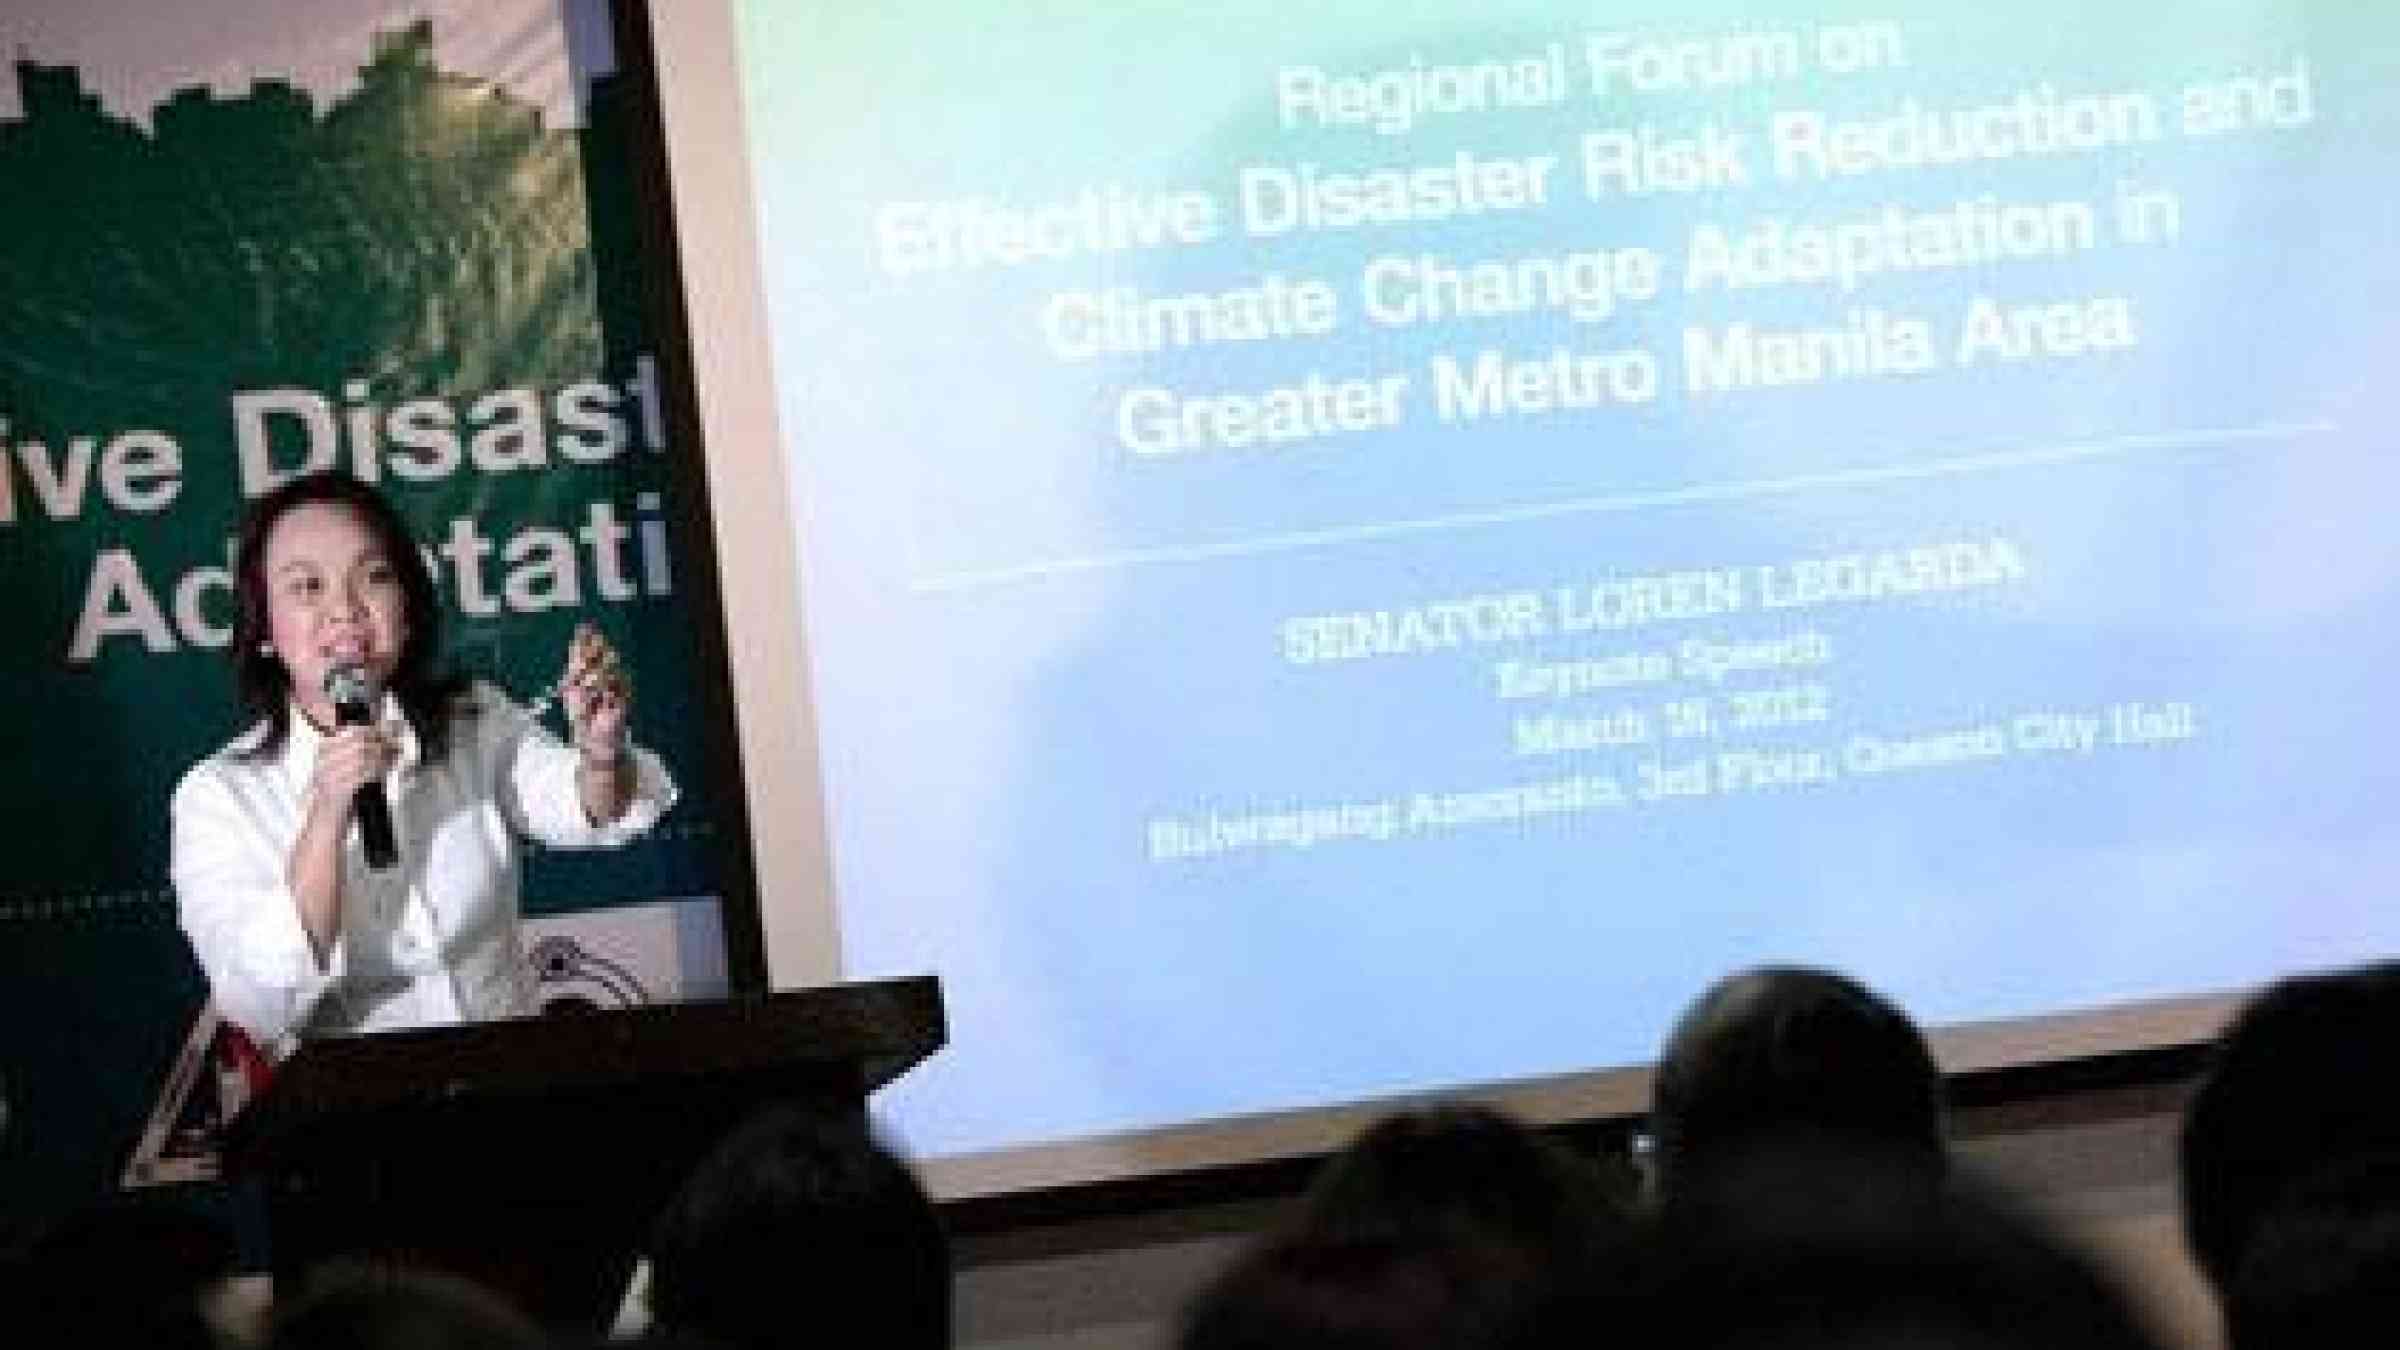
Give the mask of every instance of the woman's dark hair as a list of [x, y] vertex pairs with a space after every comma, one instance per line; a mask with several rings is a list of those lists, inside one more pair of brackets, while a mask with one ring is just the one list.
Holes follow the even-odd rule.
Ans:
[[289, 734], [290, 675], [281, 658], [265, 647], [271, 631], [265, 560], [265, 547], [275, 525], [299, 507], [322, 504], [348, 508], [372, 532], [397, 574], [404, 594], [406, 636], [389, 686], [414, 730], [425, 761], [438, 760], [446, 750], [450, 719], [465, 683], [438, 670], [442, 609], [434, 581], [418, 545], [398, 511], [371, 486], [345, 473], [328, 469], [295, 477], [250, 503], [238, 527], [234, 570], [237, 605], [230, 649], [238, 698], [246, 713], [266, 723], [266, 735], [244, 752], [248, 758], [266, 758], [279, 753]]

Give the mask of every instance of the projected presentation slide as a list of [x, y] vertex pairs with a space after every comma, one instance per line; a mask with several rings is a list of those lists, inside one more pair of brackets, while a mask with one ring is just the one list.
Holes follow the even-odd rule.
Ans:
[[1673, 1013], [1717, 975], [1768, 959], [1839, 965], [1943, 1025], [2207, 992], [2400, 947], [2393, 431], [2400, 414], [2400, 10], [2335, 3], [1935, 4], [824, 4], [753, 0], [737, 11], [746, 116], [809, 632], [846, 973], [938, 972], [951, 1007], [952, 1046], [890, 1094], [887, 1122], [931, 1157], [1649, 1061]]

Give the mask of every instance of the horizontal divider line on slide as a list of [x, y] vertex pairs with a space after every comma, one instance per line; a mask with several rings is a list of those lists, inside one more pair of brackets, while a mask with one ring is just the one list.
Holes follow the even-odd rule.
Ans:
[[1776, 496], [1833, 488], [1862, 487], [2104, 458], [2146, 451], [2192, 449], [2285, 440], [2334, 432], [2336, 423], [2322, 419], [2142, 434], [1970, 454], [1930, 461], [1544, 502], [1425, 518], [1264, 535], [1205, 545], [1127, 550], [985, 570], [942, 574], [913, 580], [910, 589], [917, 593], [960, 592], [989, 589], [1077, 573], [1288, 552], [1422, 533], [1516, 523], [1565, 516]]

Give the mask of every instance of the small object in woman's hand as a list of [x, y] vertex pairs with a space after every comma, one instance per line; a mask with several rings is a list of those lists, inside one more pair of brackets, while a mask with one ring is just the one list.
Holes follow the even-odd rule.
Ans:
[[[565, 669], [542, 687], [523, 709], [529, 719], [540, 719], [556, 706], [568, 689], [591, 684], [592, 679], [615, 672], [620, 682], [629, 688], [630, 680], [623, 676], [614, 653], [596, 626], [587, 621], [578, 625], [570, 641]], [[596, 646], [600, 655], [600, 664], [593, 669], [593, 650]]]

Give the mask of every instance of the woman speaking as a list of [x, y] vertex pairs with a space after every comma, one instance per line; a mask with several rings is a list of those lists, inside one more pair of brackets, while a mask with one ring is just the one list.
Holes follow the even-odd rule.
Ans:
[[534, 1011], [533, 981], [521, 953], [518, 904], [523, 840], [561, 847], [614, 846], [645, 832], [674, 803], [675, 789], [657, 758], [628, 744], [631, 686], [611, 646], [588, 624], [573, 637], [557, 687], [572, 733], [564, 745], [496, 690], [439, 673], [441, 609], [427, 565], [397, 512], [370, 486], [336, 471], [298, 477], [252, 503], [235, 543], [236, 614], [231, 649], [239, 696], [254, 725], [185, 774], [172, 799], [172, 873], [181, 923], [223, 1014], [278, 1060], [304, 1037], [500, 1018]]

